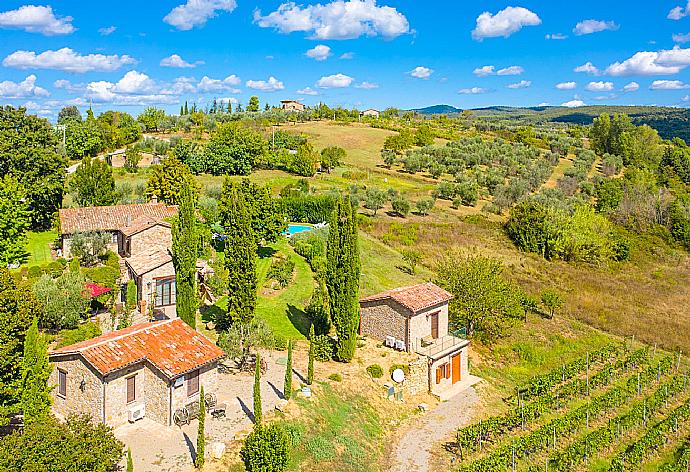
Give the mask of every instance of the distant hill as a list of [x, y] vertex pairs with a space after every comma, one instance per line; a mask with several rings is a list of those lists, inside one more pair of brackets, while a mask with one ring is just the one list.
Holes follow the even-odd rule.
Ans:
[[409, 110], [425, 115], [444, 114], [448, 114], [459, 113], [464, 110], [457, 108], [450, 105], [443, 104], [441, 105], [435, 105], [422, 108]]

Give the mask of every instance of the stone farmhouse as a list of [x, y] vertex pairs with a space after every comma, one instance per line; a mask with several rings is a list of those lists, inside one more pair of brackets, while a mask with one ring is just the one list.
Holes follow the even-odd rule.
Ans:
[[295, 100], [281, 100], [281, 105], [283, 110], [289, 111], [300, 112], [305, 110], [305, 105]]
[[420, 363], [426, 364], [425, 374], [429, 392], [444, 399], [460, 390], [460, 382], [469, 378], [468, 361], [469, 341], [455, 336], [448, 332], [448, 302], [453, 298], [451, 294], [431, 282], [417, 285], [398, 288], [360, 299], [361, 316], [360, 333], [382, 341], [388, 346], [418, 355]]
[[63, 255], [68, 259], [71, 255], [71, 239], [76, 232], [96, 231], [109, 233], [111, 239], [108, 248], [117, 253], [121, 259], [121, 282], [123, 286], [121, 293], [125, 293], [124, 287], [129, 280], [134, 280], [137, 287], [138, 308], [141, 315], [162, 319], [175, 316], [175, 273], [170, 250], [172, 243], [171, 225], [165, 219], [177, 215], [177, 208], [153, 201], [145, 204], [137, 204], [63, 209], [59, 210], [60, 228]]
[[172, 425], [175, 411], [192, 402], [198, 402], [201, 385], [207, 393], [214, 393], [217, 385], [217, 363], [224, 355], [223, 351], [180, 319], [174, 319], [136, 325], [55, 350], [49, 353], [50, 360], [54, 368], [48, 383], [56, 386], [51, 393], [53, 402], [52, 410], [60, 419], [75, 414], [89, 415], [95, 420], [114, 427], [146, 417], [166, 426]]
[[380, 113], [378, 110], [370, 108], [361, 112], [361, 116], [368, 117], [373, 117], [378, 119], [380, 117]]

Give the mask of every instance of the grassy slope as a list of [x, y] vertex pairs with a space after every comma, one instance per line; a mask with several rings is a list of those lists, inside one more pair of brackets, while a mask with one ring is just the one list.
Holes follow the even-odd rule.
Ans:
[[57, 238], [57, 231], [47, 231], [45, 232], [28, 232], [27, 239], [26, 250], [29, 255], [25, 264], [29, 266], [36, 265], [42, 265], [52, 261], [50, 246]]

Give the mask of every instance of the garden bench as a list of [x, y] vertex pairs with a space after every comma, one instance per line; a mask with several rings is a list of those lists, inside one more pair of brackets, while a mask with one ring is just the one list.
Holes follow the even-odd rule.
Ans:
[[[187, 404], [182, 408], [176, 410], [173, 416], [173, 422], [179, 427], [185, 424], [189, 424], [191, 420], [198, 418], [200, 410], [199, 409], [199, 401], [195, 401]], [[215, 409], [217, 404], [217, 399], [214, 393], [207, 393], [204, 397], [205, 410], [208, 412]]]

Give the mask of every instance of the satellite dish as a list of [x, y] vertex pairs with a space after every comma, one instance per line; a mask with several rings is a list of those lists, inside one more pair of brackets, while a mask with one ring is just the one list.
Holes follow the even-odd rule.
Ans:
[[405, 379], [405, 375], [402, 369], [399, 368], [394, 370], [392, 374], [392, 378], [395, 382], [400, 383], [404, 381]]

